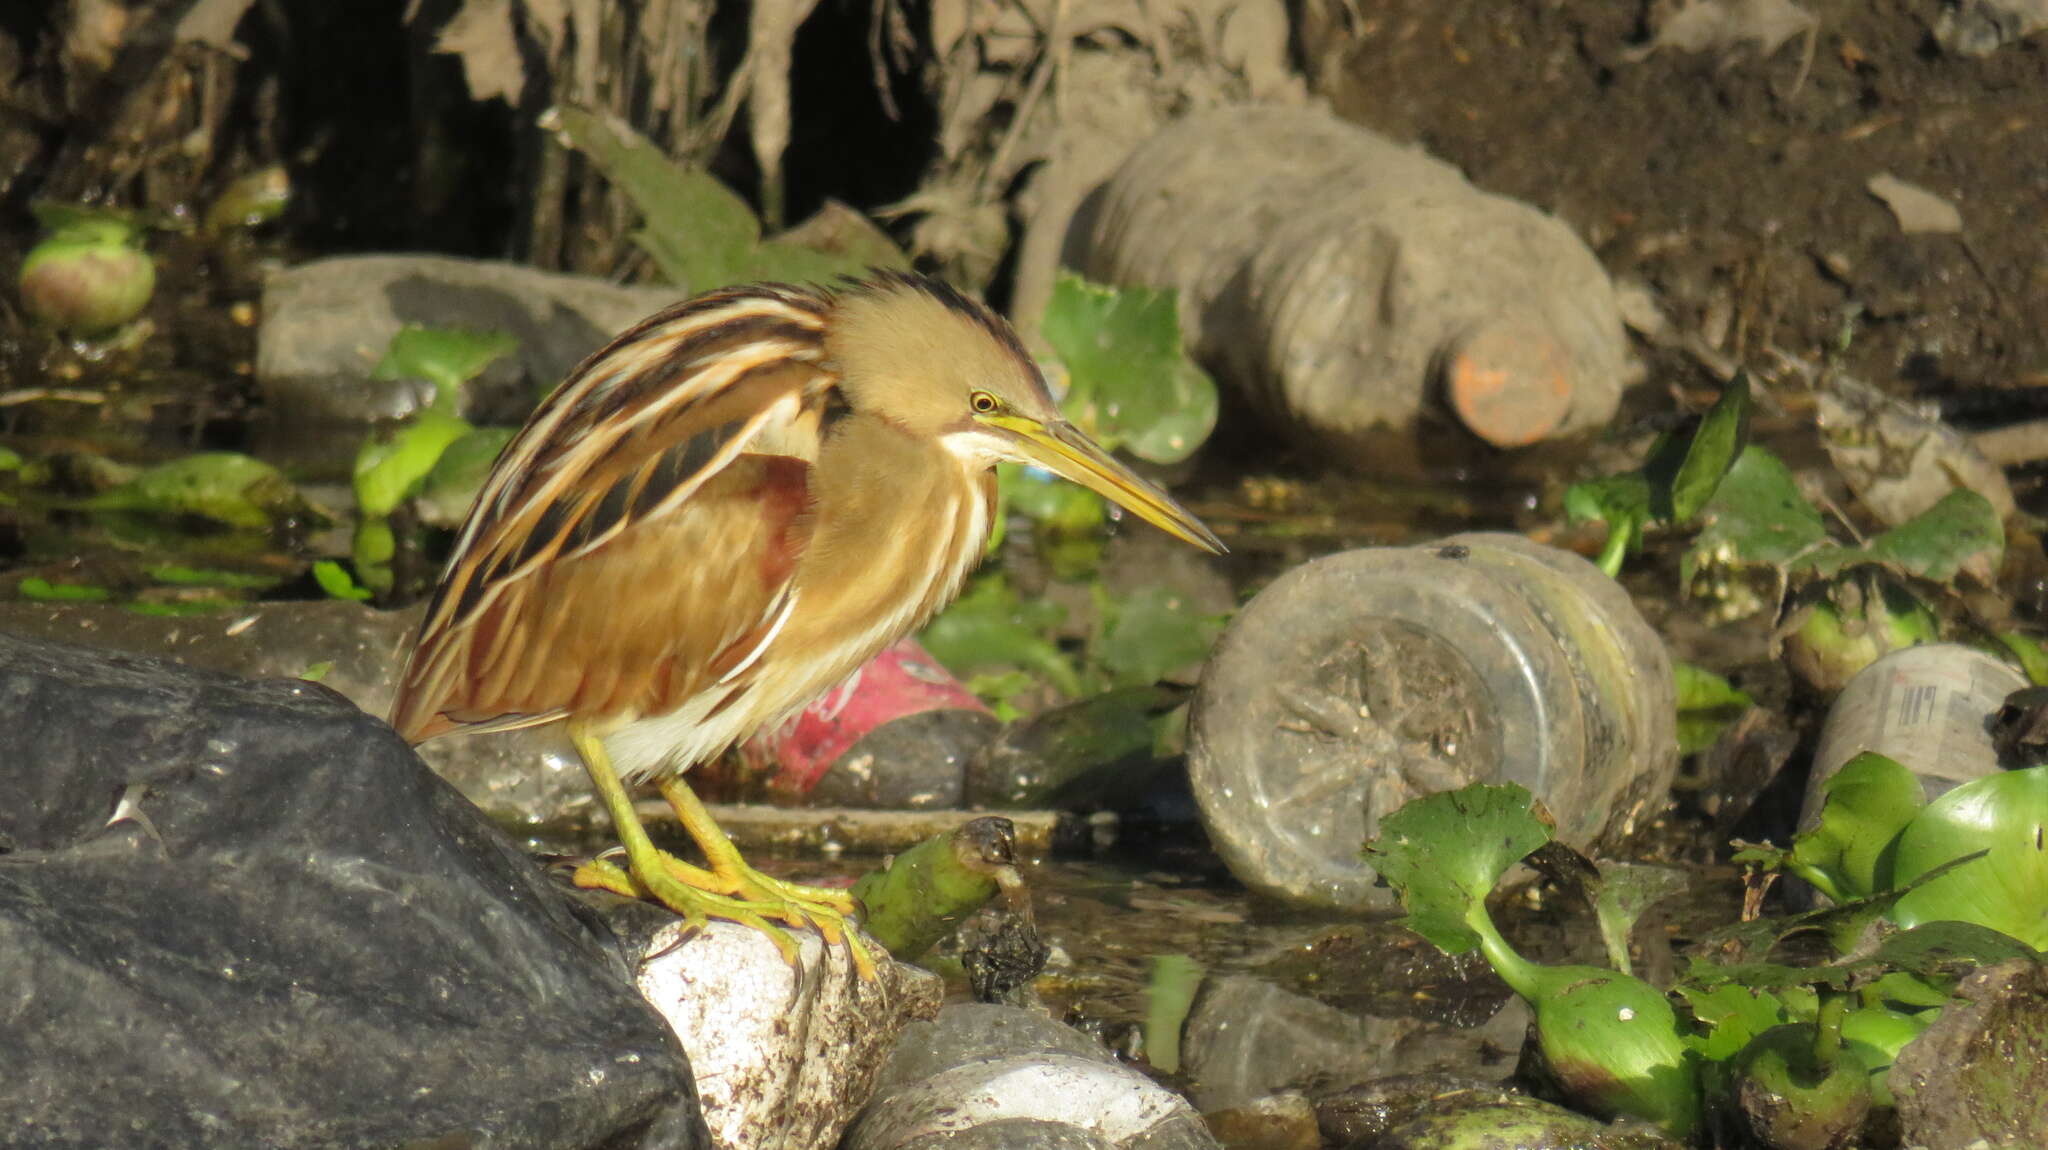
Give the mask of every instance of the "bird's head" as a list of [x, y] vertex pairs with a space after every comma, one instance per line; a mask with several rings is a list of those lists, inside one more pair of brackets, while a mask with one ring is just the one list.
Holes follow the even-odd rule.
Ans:
[[827, 355], [839, 371], [841, 389], [852, 409], [879, 415], [918, 437], [936, 440], [966, 466], [983, 470], [1002, 460], [1036, 465], [1090, 489], [1179, 538], [1215, 553], [1225, 550], [1215, 535], [1188, 511], [1111, 456], [1061, 415], [1035, 363], [1004, 319], [945, 284], [920, 277], [885, 272], [835, 293], [826, 341]]

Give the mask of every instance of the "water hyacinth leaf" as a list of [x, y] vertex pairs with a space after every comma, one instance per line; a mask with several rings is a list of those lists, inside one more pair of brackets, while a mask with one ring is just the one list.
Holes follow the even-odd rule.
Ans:
[[262, 530], [313, 517], [312, 508], [283, 474], [267, 463], [238, 453], [216, 452], [191, 455], [146, 470], [130, 480], [84, 501], [85, 507], [97, 511], [200, 517], [235, 528]]
[[371, 590], [358, 586], [345, 567], [333, 560], [318, 560], [312, 566], [312, 573], [316, 582], [329, 597], [347, 601], [365, 601], [372, 597]]
[[1702, 1059], [1719, 1062], [1735, 1056], [1757, 1035], [1786, 1021], [1788, 1016], [1782, 1000], [1773, 993], [1732, 982], [1709, 986], [1683, 984], [1676, 988], [1702, 1029], [1690, 1037], [1689, 1044]]
[[1746, 447], [1700, 512], [1702, 528], [1681, 561], [1682, 578], [1690, 585], [1695, 573], [1708, 566], [1788, 568], [1794, 561], [1826, 540], [1826, 529], [1819, 511], [1802, 495], [1790, 470], [1772, 453], [1754, 445]]
[[1205, 660], [1224, 624], [1222, 619], [1196, 612], [1183, 598], [1164, 588], [1148, 586], [1118, 601], [1104, 604], [1105, 629], [1088, 650], [1091, 658], [1110, 674], [1112, 681], [1120, 685], [1141, 685], [1157, 682], [1176, 670]]
[[362, 585], [376, 592], [387, 592], [393, 587], [395, 578], [390, 566], [397, 549], [395, 533], [387, 519], [375, 517], [360, 519], [352, 538], [351, 559]]
[[1568, 520], [1573, 525], [1592, 522], [1605, 522], [1610, 532], [1596, 564], [1610, 577], [1616, 577], [1626, 556], [1641, 550], [1643, 531], [1650, 518], [1650, 483], [1641, 472], [1629, 472], [1574, 484], [1566, 492], [1564, 505]]
[[16, 591], [22, 598], [34, 601], [57, 602], [100, 602], [111, 598], [111, 592], [108, 588], [86, 585], [53, 583], [40, 577], [31, 576], [23, 579], [17, 585]]
[[1058, 478], [1040, 468], [1006, 463], [998, 466], [998, 485], [1005, 507], [1059, 533], [1078, 534], [1094, 532], [1108, 522], [1106, 500], [1093, 492]]
[[1751, 412], [1750, 386], [1746, 373], [1738, 373], [1703, 419], [1670, 485], [1671, 519], [1678, 523], [1690, 522], [1700, 513], [1747, 445]]
[[1610, 861], [1599, 865], [1599, 884], [1594, 888], [1592, 901], [1611, 962], [1619, 971], [1629, 972], [1628, 941], [1636, 923], [1651, 907], [1686, 890], [1689, 884], [1688, 873], [1678, 868], [1648, 864]]
[[196, 568], [175, 564], [161, 564], [144, 568], [144, 574], [154, 582], [170, 586], [213, 588], [232, 590], [259, 591], [270, 589], [283, 581], [279, 575]]
[[452, 528], [461, 525], [498, 456], [516, 432], [512, 428], [488, 427], [473, 429], [449, 444], [420, 483], [415, 499], [421, 521], [432, 526]]
[[1754, 705], [1753, 699], [1723, 676], [1686, 662], [1674, 660], [1672, 664], [1677, 700], [1679, 743], [1682, 754], [1694, 754], [1711, 747], [1725, 727]]
[[1175, 463], [1193, 454], [1214, 430], [1218, 399], [1214, 382], [1188, 359], [1182, 347], [1175, 292], [1168, 290], [1102, 287], [1070, 274], [1059, 276], [1041, 322], [1041, 333], [1057, 352], [1070, 382], [1062, 405], [1067, 415], [1107, 448], [1124, 447], [1140, 458], [1157, 463]]
[[436, 407], [452, 410], [462, 384], [482, 373], [493, 362], [517, 350], [517, 340], [509, 334], [493, 330], [427, 327], [409, 323], [396, 333], [372, 373], [373, 380], [420, 379], [432, 383], [436, 390]]
[[355, 464], [353, 480], [359, 513], [365, 516], [381, 518], [390, 514], [407, 497], [415, 492], [435, 467], [446, 450], [473, 430], [468, 421], [430, 408], [386, 436], [372, 436], [360, 450]]
[[2048, 766], [1992, 774], [1961, 785], [1929, 803], [1901, 832], [1892, 861], [1895, 882], [1902, 883], [1924, 876], [1935, 867], [1978, 850], [1988, 855], [1917, 886], [1894, 906], [1891, 917], [1903, 926], [1952, 920], [1978, 924], [2004, 933], [2036, 949], [2048, 946]]
[[1938, 919], [1888, 934], [1868, 956], [1868, 961], [1893, 970], [1922, 978], [1960, 976], [1975, 969], [2021, 959], [2038, 964], [2048, 960], [2042, 951], [2005, 931], [1968, 921]]
[[1144, 1026], [1145, 1055], [1149, 1064], [1161, 1072], [1172, 1074], [1180, 1071], [1182, 1033], [1195, 997], [1203, 982], [1204, 970], [1192, 957], [1184, 954], [1152, 955], [1146, 989], [1147, 1011]]
[[290, 175], [284, 165], [271, 165], [238, 177], [227, 185], [208, 208], [203, 219], [203, 229], [215, 234], [236, 228], [250, 228], [278, 219], [289, 205], [291, 194]]
[[2030, 682], [2037, 687], [2048, 686], [2048, 648], [2034, 638], [2014, 632], [2001, 632], [1995, 637], [2005, 650], [2018, 663]]
[[748, 203], [708, 173], [678, 166], [659, 147], [610, 115], [559, 105], [542, 116], [542, 125], [557, 132], [568, 146], [583, 153], [640, 209], [645, 221], [633, 238], [655, 261], [665, 279], [694, 293], [745, 281], [751, 268], [750, 257], [760, 238], [760, 223]]
[[1481, 943], [1481, 935], [1470, 923], [1485, 916], [1484, 901], [1504, 874], [1527, 855], [1552, 839], [1552, 829], [1537, 815], [1531, 794], [1516, 784], [1473, 784], [1457, 790], [1427, 795], [1410, 801], [1381, 820], [1378, 834], [1365, 848], [1365, 861], [1395, 889], [1409, 915], [1403, 924], [1450, 955], [1466, 953]]
[[1876, 565], [1935, 582], [1948, 583], [1964, 572], [1988, 585], [2002, 558], [2004, 545], [2003, 527], [1991, 503], [1976, 492], [1958, 487], [1918, 516], [1859, 547], [1825, 546], [1800, 559], [1794, 569], [1826, 576], [1860, 564]]
[[1071, 696], [1082, 693], [1080, 674], [1047, 634], [1064, 619], [1064, 609], [1044, 601], [1022, 602], [1007, 582], [999, 577], [983, 577], [929, 624], [917, 638], [929, 653], [957, 675], [969, 675], [982, 670], [1016, 667], [1042, 676], [1064, 694]]
[[1823, 803], [1817, 825], [1797, 836], [1787, 862], [1792, 871], [1838, 902], [1871, 896], [1892, 885], [1888, 857], [1900, 833], [1919, 814], [1924, 803], [1924, 789], [1919, 779], [1900, 763], [1871, 751], [1853, 757], [1822, 784]]

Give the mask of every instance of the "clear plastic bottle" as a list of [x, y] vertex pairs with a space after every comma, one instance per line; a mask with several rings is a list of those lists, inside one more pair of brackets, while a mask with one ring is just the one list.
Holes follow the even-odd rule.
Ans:
[[1235, 875], [1250, 887], [1290, 902], [1353, 910], [1388, 906], [1391, 896], [1359, 854], [1381, 817], [1412, 797], [1480, 781], [1521, 783], [1549, 807], [1562, 841], [1581, 848], [1622, 833], [1663, 806], [1677, 763], [1674, 686], [1665, 648], [1618, 585], [1580, 557], [1507, 534], [1466, 534], [1425, 546], [1357, 550], [1318, 559], [1281, 576], [1245, 607], [1218, 644], [1195, 696], [1189, 740], [1190, 779], [1212, 841]]

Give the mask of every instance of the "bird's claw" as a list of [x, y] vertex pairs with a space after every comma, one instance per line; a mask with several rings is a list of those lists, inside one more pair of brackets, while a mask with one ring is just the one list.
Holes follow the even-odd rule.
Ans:
[[732, 921], [762, 932], [793, 968], [800, 968], [800, 948], [790, 934], [770, 918], [795, 929], [814, 928], [828, 947], [844, 944], [861, 980], [875, 979], [876, 965], [856, 932], [845, 927], [857, 904], [847, 893], [790, 883], [745, 867], [741, 873], [717, 874], [661, 853], [666, 872], [645, 883], [640, 876], [601, 858], [582, 863], [572, 875], [573, 884], [583, 889], [604, 889], [626, 897], [659, 902], [684, 918], [686, 934], [702, 930], [712, 917]]

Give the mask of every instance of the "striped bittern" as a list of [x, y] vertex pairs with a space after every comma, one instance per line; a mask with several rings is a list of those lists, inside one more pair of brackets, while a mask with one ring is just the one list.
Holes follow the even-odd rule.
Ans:
[[[1061, 416], [1035, 364], [1001, 318], [942, 283], [912, 275], [879, 273], [829, 290], [765, 285], [711, 291], [650, 317], [584, 361], [536, 411], [500, 456], [465, 522], [404, 671], [391, 723], [408, 741], [564, 721], [625, 850], [631, 878], [606, 865], [607, 885], [656, 898], [697, 926], [714, 916], [761, 928], [791, 957], [795, 944], [768, 920], [815, 928], [834, 943], [855, 904], [845, 893], [790, 884], [749, 867], [680, 774], [797, 710], [924, 621], [953, 596], [984, 551], [995, 511], [994, 464], [1006, 460], [1034, 463], [1102, 494], [1185, 541], [1220, 552], [1217, 537], [1167, 496], [1132, 473]], [[637, 819], [626, 784], [653, 777], [706, 860], [696, 867], [657, 850]], [[850, 934], [845, 937], [864, 973], [870, 962]]]

